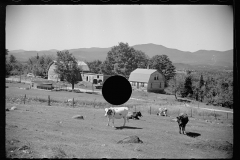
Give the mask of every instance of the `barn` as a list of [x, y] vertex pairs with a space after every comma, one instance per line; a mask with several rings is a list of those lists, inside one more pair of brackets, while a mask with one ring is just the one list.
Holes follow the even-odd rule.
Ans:
[[129, 81], [133, 89], [139, 89], [144, 90], [148, 92], [160, 92], [164, 90], [164, 88], [165, 78], [163, 74], [155, 69], [142, 69], [138, 68], [131, 72], [131, 73], [129, 77]]
[[[47, 69], [48, 71], [48, 80], [59, 81], [60, 81], [60, 78], [58, 74], [54, 71], [56, 68], [56, 62], [58, 61], [53, 60], [55, 61], [53, 61], [49, 64]], [[77, 61], [78, 65], [78, 66], [82, 68], [82, 73], [91, 71], [89, 69], [89, 68], [85, 62], [81, 61]]]
[[82, 75], [82, 79], [83, 81], [87, 81], [95, 84], [103, 82], [105, 82], [106, 79], [110, 77], [110, 75], [99, 74], [91, 73], [83, 73]]

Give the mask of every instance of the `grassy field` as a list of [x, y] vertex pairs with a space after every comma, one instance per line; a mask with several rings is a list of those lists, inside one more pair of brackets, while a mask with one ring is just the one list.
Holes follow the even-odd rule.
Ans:
[[[181, 102], [176, 101], [174, 96], [135, 91], [131, 94], [133, 98], [141, 99], [146, 101], [132, 100], [131, 98], [127, 103], [121, 106], [128, 106], [131, 111], [137, 110], [142, 112], [143, 116], [140, 120], [131, 120], [127, 123], [127, 127], [114, 129], [106, 126], [108, 120], [104, 116], [104, 108], [111, 106], [104, 99], [102, 95], [83, 93], [75, 93], [63, 91], [49, 91], [33, 89], [25, 90], [28, 85], [19, 83], [6, 83], [6, 108], [17, 107], [17, 110], [6, 111], [6, 154], [8, 158], [231, 158], [233, 155], [233, 116], [229, 113], [227, 118], [224, 112], [213, 112], [206, 110], [187, 107]], [[175, 119], [179, 112], [185, 112], [189, 115], [190, 120], [186, 127], [187, 135], [178, 134], [178, 126]], [[136, 135], [144, 142], [141, 144], [117, 144], [117, 141], [132, 135]], [[157, 116], [156, 114], [159, 107], [168, 107], [168, 117]], [[232, 110], [225, 108], [200, 104], [199, 107], [232, 111]], [[123, 125], [123, 119], [121, 120], [115, 120], [115, 125], [119, 127]], [[84, 120], [73, 119], [73, 115], [83, 115]], [[65, 101], [74, 97], [74, 104]], [[199, 104], [187, 103], [191, 106], [195, 107]], [[51, 100], [50, 106], [48, 106], [48, 95]], [[25, 105], [23, 100], [26, 94]]]

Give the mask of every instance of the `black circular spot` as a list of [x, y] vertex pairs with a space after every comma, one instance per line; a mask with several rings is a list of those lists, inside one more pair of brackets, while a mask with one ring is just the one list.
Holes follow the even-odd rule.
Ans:
[[129, 82], [125, 77], [116, 75], [117, 76], [112, 76], [107, 79], [104, 83], [102, 89], [102, 94], [106, 101], [111, 104], [115, 105], [119, 105], [123, 104], [128, 101], [130, 97], [132, 92], [132, 88]]

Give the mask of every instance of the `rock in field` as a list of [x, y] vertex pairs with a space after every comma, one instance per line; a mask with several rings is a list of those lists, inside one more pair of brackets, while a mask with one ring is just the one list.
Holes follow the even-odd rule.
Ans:
[[12, 106], [10, 110], [16, 110], [17, 109], [14, 105], [13, 108]]
[[118, 144], [121, 143], [121, 144], [124, 143], [143, 143], [143, 141], [138, 138], [140, 137], [136, 136], [131, 136], [124, 138], [124, 139], [117, 142]]
[[83, 121], [84, 117], [80, 115], [76, 115], [71, 118], [76, 119], [82, 119]]

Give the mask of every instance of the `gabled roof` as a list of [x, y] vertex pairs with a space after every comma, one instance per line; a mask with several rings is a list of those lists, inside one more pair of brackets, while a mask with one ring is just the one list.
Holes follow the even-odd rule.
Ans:
[[85, 62], [81, 61], [77, 61], [78, 65], [87, 65]]
[[138, 68], [136, 69], [132, 72], [131, 73], [129, 79], [129, 81], [144, 82], [148, 82], [150, 78], [151, 74], [157, 71], [156, 69], [142, 69]]
[[80, 65], [83, 71], [90, 71], [89, 67], [88, 66], [85, 62], [81, 61], [77, 61], [79, 67]]

